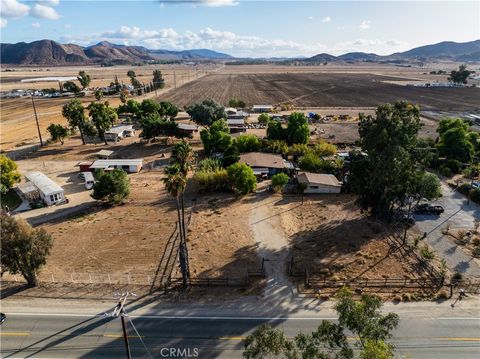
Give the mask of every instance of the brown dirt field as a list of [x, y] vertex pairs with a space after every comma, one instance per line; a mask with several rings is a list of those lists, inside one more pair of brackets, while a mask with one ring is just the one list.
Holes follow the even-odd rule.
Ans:
[[193, 276], [206, 277], [244, 277], [248, 270], [258, 270], [260, 266], [260, 261], [254, 239], [249, 227], [249, 219], [250, 205], [247, 198], [238, 198], [230, 194], [217, 194], [197, 197], [197, 203], [193, 220], [189, 229], [189, 254], [191, 258], [191, 271]]
[[261, 104], [278, 104], [287, 102], [299, 107], [368, 107], [377, 106], [384, 103], [404, 99], [420, 105], [422, 109], [454, 111], [470, 111], [479, 110], [478, 99], [478, 88], [430, 88], [408, 87], [390, 84], [383, 81], [395, 79], [386, 75], [358, 73], [271, 73], [225, 74], [218, 72], [189, 83], [167, 93], [162, 98], [173, 102], [180, 106], [188, 105], [209, 98], [213, 99], [225, 105], [231, 97], [242, 98], [248, 105]]
[[77, 216], [63, 222], [49, 224], [42, 226], [54, 237], [54, 246], [46, 265], [42, 270], [41, 275], [46, 276], [52, 273], [58, 277], [68, 275], [73, 272], [84, 272], [110, 274], [133, 273], [153, 275], [158, 265], [167, 240], [175, 228], [176, 214], [173, 202], [164, 190], [163, 184], [159, 179], [159, 174], [154, 172], [144, 172], [137, 174], [131, 175], [131, 195], [127, 204], [106, 209], [100, 207], [83, 215]]
[[304, 204], [282, 213], [281, 218], [284, 229], [290, 238], [296, 270], [302, 270], [307, 266], [312, 277], [322, 278], [326, 277], [335, 280], [340, 280], [357, 278], [416, 278], [422, 276], [411, 264], [395, 255], [389, 253], [389, 246], [385, 238], [386, 234], [382, 226], [361, 214], [354, 202], [354, 195], [336, 195], [307, 196]]

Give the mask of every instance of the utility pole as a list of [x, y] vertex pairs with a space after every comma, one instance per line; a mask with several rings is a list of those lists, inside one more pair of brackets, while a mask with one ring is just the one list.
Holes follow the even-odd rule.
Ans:
[[[131, 359], [131, 356], [129, 343], [128, 338], [125, 321], [125, 318], [127, 315], [124, 308], [126, 302], [129, 295], [136, 296], [136, 294], [130, 292], [126, 292], [121, 294], [117, 304], [112, 313], [111, 314], [112, 317], [120, 317], [121, 319], [122, 328], [125, 345], [127, 355], [127, 359]], [[110, 315], [107, 312], [106, 315]]]
[[174, 69], [173, 73], [174, 77], [174, 87], [176, 90], [177, 85], [176, 87], [176, 74]]
[[42, 137], [39, 125], [38, 118], [34, 101], [33, 96], [31, 97], [33, 109], [36, 121], [36, 124], [40, 141], [41, 146], [43, 147], [44, 145], [42, 138]]

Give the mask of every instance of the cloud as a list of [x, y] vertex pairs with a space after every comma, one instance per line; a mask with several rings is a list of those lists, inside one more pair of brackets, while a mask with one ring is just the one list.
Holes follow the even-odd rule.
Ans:
[[35, 4], [35, 5], [30, 11], [30, 15], [34, 17], [46, 19], [55, 20], [60, 18], [60, 16], [56, 11], [55, 9], [49, 6], [39, 4]]
[[210, 7], [234, 6], [238, 5], [240, 1], [234, 0], [160, 0], [161, 5], [164, 4], [190, 4], [195, 7], [197, 6], [195, 5], [202, 5]]
[[27, 15], [30, 9], [28, 6], [16, 0], [1, 0], [0, 3], [0, 11], [2, 18], [19, 18], [24, 16]]
[[31, 24], [32, 28], [40, 28], [41, 26], [42, 25], [38, 22], [35, 22]]
[[312, 20], [315, 18], [312, 16], [308, 16], [307, 18], [308, 20]]
[[369, 20], [363, 20], [359, 26], [360, 29], [364, 30], [369, 29], [371, 25], [371, 21]]
[[38, 0], [37, 3], [44, 5], [51, 6], [55, 6], [59, 5], [60, 1], [61, 0]]
[[64, 28], [66, 29], [70, 29], [72, 26], [73, 25], [66, 23], [68, 24], [64, 24]]
[[126, 45], [140, 45], [152, 49], [182, 50], [196, 48], [205, 48], [225, 52], [240, 57], [259, 57], [310, 56], [322, 52], [326, 52], [336, 55], [354, 51], [374, 52], [378, 54], [387, 54], [408, 49], [408, 44], [395, 40], [369, 39], [360, 39], [338, 43], [328, 46], [319, 42], [313, 43], [304, 43], [281, 39], [269, 39], [257, 36], [240, 35], [230, 31], [223, 31], [207, 27], [196, 32], [190, 31], [179, 33], [170, 27], [158, 30], [146, 30], [136, 26], [122, 26], [118, 29], [99, 33], [80, 35], [63, 36], [59, 41], [73, 43], [85, 46], [104, 40], [114, 43]]
[[0, 18], [0, 28], [3, 28], [7, 26], [8, 22], [9, 21], [3, 18]]
[[329, 16], [327, 16], [323, 18], [322, 21], [323, 23], [327, 23], [331, 21], [331, 17]]

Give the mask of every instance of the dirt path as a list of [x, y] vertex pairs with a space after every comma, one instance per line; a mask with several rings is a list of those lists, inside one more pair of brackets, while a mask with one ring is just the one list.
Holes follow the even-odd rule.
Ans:
[[265, 260], [265, 268], [267, 276], [267, 284], [264, 290], [264, 296], [270, 299], [280, 298], [295, 295], [295, 289], [288, 277], [286, 271], [286, 264], [290, 254], [288, 237], [285, 235], [280, 222], [280, 214], [283, 207], [275, 207], [275, 202], [279, 201], [280, 197], [266, 193], [258, 193], [250, 213], [250, 227], [253, 233], [258, 246], [259, 256]]

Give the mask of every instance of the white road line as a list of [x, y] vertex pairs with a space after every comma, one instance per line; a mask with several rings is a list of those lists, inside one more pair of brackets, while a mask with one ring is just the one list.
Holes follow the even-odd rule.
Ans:
[[[267, 317], [263, 317], [219, 316], [183, 316], [153, 315], [129, 315], [130, 318], [162, 319], [186, 319], [213, 320], [337, 320], [337, 317]], [[31, 316], [39, 316], [76, 317], [94, 317], [101, 318], [106, 316], [102, 314], [82, 314], [48, 313], [31, 313], [5, 312], [6, 315]]]
[[480, 321], [480, 318], [474, 317], [441, 317], [436, 319], [441, 320], [475, 320]]

